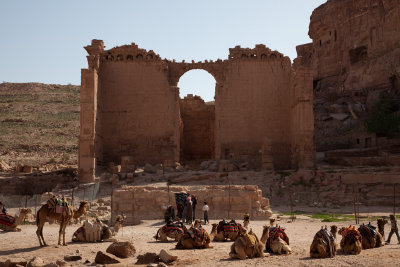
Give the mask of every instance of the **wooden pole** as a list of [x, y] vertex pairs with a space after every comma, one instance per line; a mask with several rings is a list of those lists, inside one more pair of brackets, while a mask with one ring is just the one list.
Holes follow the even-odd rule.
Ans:
[[354, 209], [355, 221], [356, 225], [358, 223], [357, 221], [357, 217], [356, 202], [357, 204], [356, 198], [356, 194], [354, 184], [353, 187], [353, 199]]
[[396, 184], [393, 184], [393, 214], [395, 217], [396, 211]]
[[289, 190], [290, 207], [291, 216], [291, 220], [293, 223], [294, 219], [293, 205], [292, 192], [289, 188], [288, 192]]
[[229, 193], [228, 191], [229, 200], [229, 204], [228, 215], [228, 219], [230, 219], [231, 203], [231, 199], [230, 195], [231, 191], [230, 193], [231, 189], [230, 186], [230, 181], [229, 176], [227, 177], [228, 181], [228, 185]]

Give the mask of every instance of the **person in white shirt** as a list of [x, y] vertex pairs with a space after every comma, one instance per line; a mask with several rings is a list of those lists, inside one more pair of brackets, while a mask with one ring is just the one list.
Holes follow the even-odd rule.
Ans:
[[208, 207], [207, 202], [204, 202], [203, 208], [202, 209], [204, 213], [204, 222], [208, 224], [209, 222], [208, 217], [209, 205]]

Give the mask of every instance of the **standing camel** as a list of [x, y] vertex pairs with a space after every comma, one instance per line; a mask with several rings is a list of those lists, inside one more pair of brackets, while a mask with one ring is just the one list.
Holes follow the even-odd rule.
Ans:
[[[48, 218], [53, 220], [60, 221], [60, 228], [59, 232], [58, 245], [61, 245], [61, 236], [63, 236], [63, 245], [66, 246], [65, 237], [65, 231], [66, 227], [73, 217], [75, 219], [81, 216], [86, 213], [86, 209], [88, 205], [87, 201], [80, 202], [79, 210], [74, 211], [71, 206], [67, 206], [68, 211], [67, 214], [63, 213], [55, 213], [53, 209], [51, 209], [46, 203], [38, 210], [36, 219], [36, 223], [38, 227], [36, 233], [39, 240], [40, 246], [47, 246], [43, 236], [43, 227], [45, 223]], [[43, 245], [42, 243], [43, 240]]]

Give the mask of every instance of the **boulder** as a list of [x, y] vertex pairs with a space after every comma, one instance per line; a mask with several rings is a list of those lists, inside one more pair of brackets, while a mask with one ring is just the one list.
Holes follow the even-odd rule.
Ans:
[[161, 261], [168, 264], [172, 262], [177, 260], [178, 256], [174, 256], [170, 254], [163, 249], [162, 249], [159, 254], [159, 257]]
[[167, 267], [168, 265], [163, 262], [161, 262], [156, 266], [159, 267]]
[[43, 260], [39, 257], [35, 257], [33, 258], [28, 262], [26, 266], [29, 267], [43, 267], [45, 265]]
[[160, 261], [159, 256], [155, 253], [145, 253], [145, 254], [137, 256], [137, 260], [136, 264], [143, 264], [158, 263]]
[[98, 251], [95, 258], [95, 262], [98, 264], [114, 264], [119, 263], [121, 262], [117, 259], [111, 256], [106, 254], [101, 251]]
[[28, 261], [22, 258], [18, 258], [14, 257], [11, 259], [9, 259], [4, 262], [0, 261], [0, 266], [9, 267], [17, 266], [18, 265], [22, 266], [26, 266]]
[[116, 242], [112, 243], [107, 249], [106, 252], [114, 255], [121, 258], [126, 258], [134, 256], [136, 250], [135, 248], [131, 242], [127, 241], [128, 242]]
[[330, 116], [335, 119], [338, 120], [343, 121], [350, 117], [350, 115], [345, 113], [331, 113]]
[[65, 266], [66, 264], [67, 263], [63, 260], [58, 260], [57, 259], [56, 264], [60, 266]]
[[81, 255], [65, 255], [64, 258], [65, 261], [77, 261], [82, 259]]

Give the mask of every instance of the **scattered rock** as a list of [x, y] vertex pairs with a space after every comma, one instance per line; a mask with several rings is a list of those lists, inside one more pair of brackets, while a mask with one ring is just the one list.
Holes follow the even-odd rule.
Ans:
[[53, 262], [51, 263], [49, 263], [45, 265], [42, 266], [44, 267], [58, 267], [60, 266]]
[[26, 266], [27, 264], [27, 260], [26, 260], [22, 258], [12, 258], [14, 259], [9, 259], [4, 262], [0, 262], [0, 266], [8, 267], [20, 265], [21, 266]]
[[119, 263], [121, 262], [117, 259], [100, 251], [98, 251], [95, 258], [95, 262], [98, 264], [114, 264]]
[[131, 242], [127, 241], [128, 242], [116, 242], [112, 243], [107, 249], [106, 252], [114, 255], [121, 258], [126, 258], [134, 256], [136, 250], [135, 248]]
[[143, 264], [158, 263], [160, 259], [159, 260], [159, 256], [155, 253], [146, 253], [143, 255], [138, 255], [137, 258], [138, 259], [136, 263], [137, 264]]
[[170, 263], [177, 260], [178, 256], [174, 256], [170, 254], [166, 251], [163, 249], [162, 249], [159, 254], [159, 257], [162, 262], [166, 263]]
[[168, 267], [168, 265], [163, 262], [161, 262], [156, 266], [159, 267]]
[[64, 258], [65, 261], [77, 261], [82, 259], [81, 255], [65, 255]]
[[63, 260], [58, 260], [57, 259], [56, 264], [60, 266], [65, 266], [66, 264], [67, 263]]
[[39, 257], [34, 257], [34, 258], [30, 260], [27, 264], [27, 267], [43, 267], [45, 265], [43, 260]]

